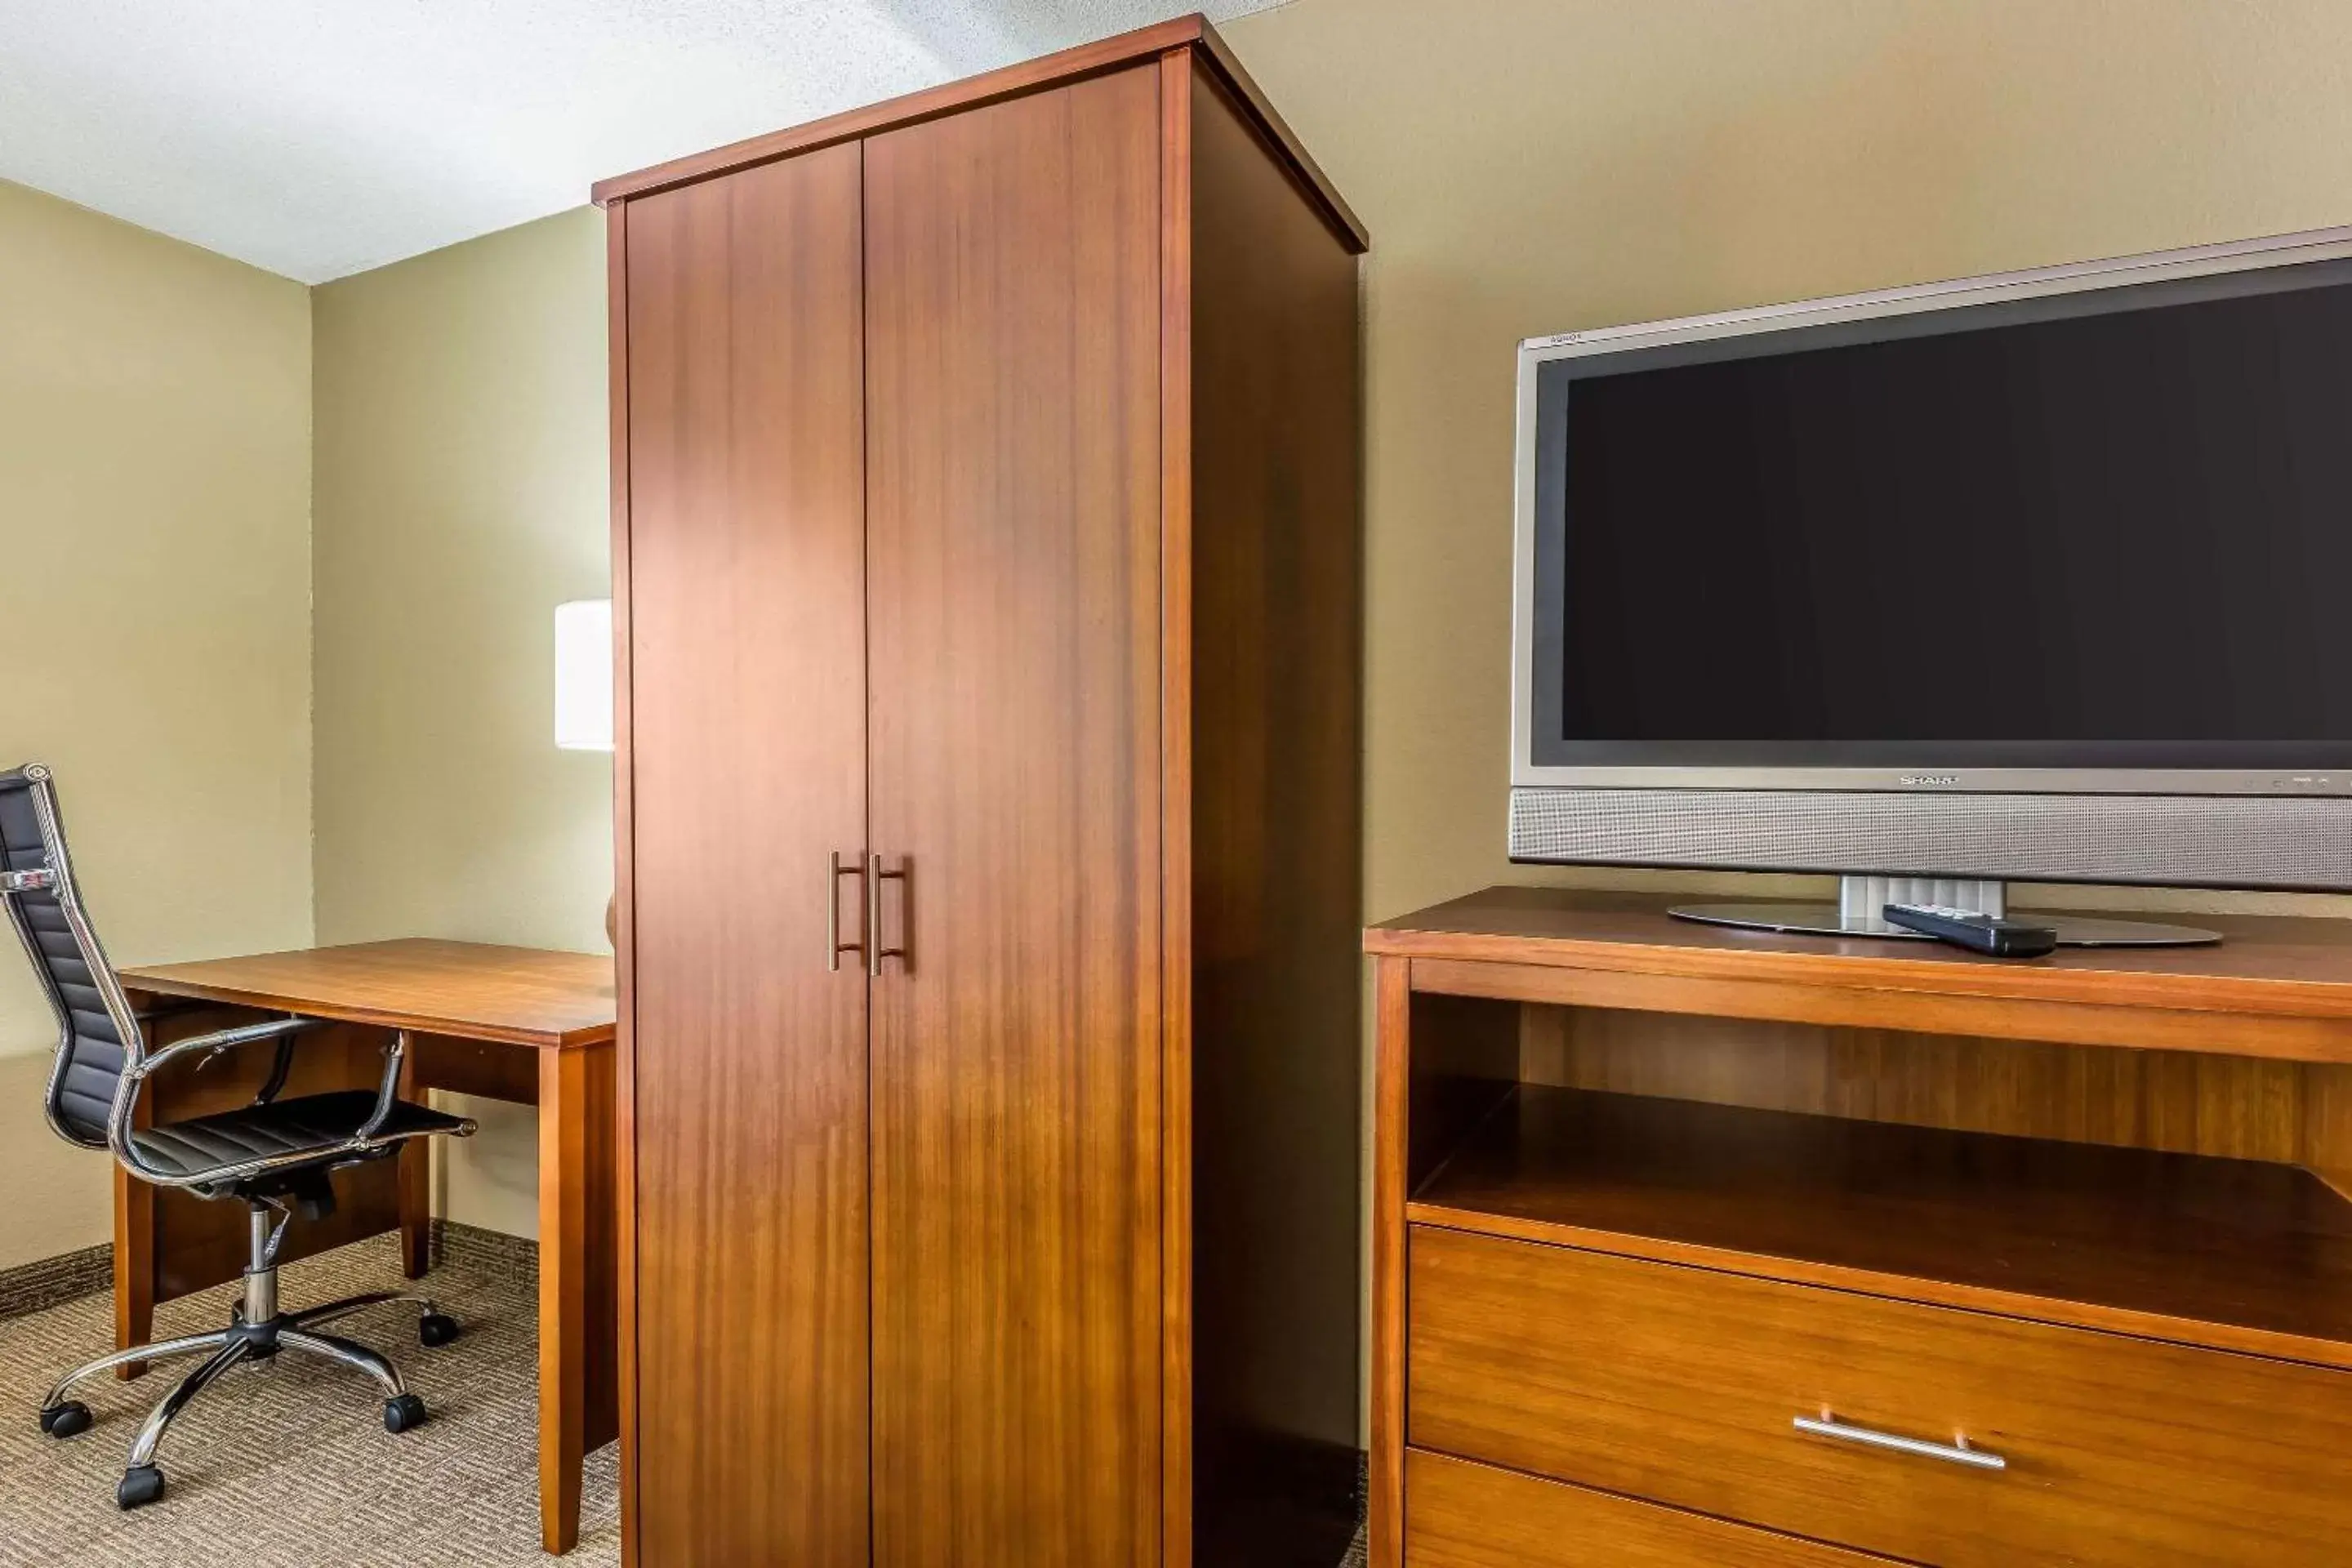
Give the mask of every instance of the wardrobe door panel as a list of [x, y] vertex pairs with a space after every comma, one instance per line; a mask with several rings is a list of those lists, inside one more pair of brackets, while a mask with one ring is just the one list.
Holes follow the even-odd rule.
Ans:
[[866, 142], [871, 846], [884, 856], [881, 932], [908, 955], [887, 960], [873, 991], [874, 1561], [886, 1568], [1115, 1568], [1157, 1562], [1160, 1524], [1160, 155], [1157, 68], [1147, 67], [897, 130]]
[[827, 901], [838, 894], [845, 941], [859, 931], [858, 883], [829, 877], [829, 853], [855, 868], [865, 837], [864, 573], [860, 151], [852, 143], [634, 201], [627, 214], [630, 621], [633, 720], [638, 1562], [859, 1568], [867, 1563], [866, 977], [855, 954], [829, 968]]

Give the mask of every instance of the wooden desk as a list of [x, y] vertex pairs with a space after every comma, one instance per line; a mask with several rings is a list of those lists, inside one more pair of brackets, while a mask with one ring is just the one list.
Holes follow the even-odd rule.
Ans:
[[[612, 960], [603, 956], [415, 939], [124, 970], [122, 978], [155, 1046], [261, 1015], [293, 1014], [332, 1021], [338, 1026], [305, 1039], [287, 1095], [378, 1082], [389, 1033], [411, 1032], [405, 1092], [439, 1089], [539, 1107], [541, 1473], [543, 1542], [549, 1552], [566, 1552], [577, 1542], [583, 1456], [617, 1435], [616, 1200], [614, 1172], [615, 999]], [[244, 1221], [236, 1207], [139, 1184], [117, 1168], [115, 1190], [117, 1342], [125, 1347], [151, 1339], [153, 1304], [235, 1279], [242, 1268]], [[429, 1216], [428, 1149], [421, 1140], [393, 1161], [337, 1173], [338, 1214], [321, 1224], [291, 1226], [283, 1257], [299, 1258], [397, 1226], [409, 1278], [426, 1272]], [[243, 1103], [268, 1066], [268, 1051], [236, 1052], [200, 1072], [170, 1070], [157, 1079], [148, 1103], [169, 1120]]]

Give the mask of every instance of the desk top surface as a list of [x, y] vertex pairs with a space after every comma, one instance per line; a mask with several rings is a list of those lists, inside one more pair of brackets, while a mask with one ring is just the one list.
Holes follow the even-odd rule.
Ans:
[[145, 992], [282, 1011], [309, 1016], [557, 1050], [608, 1042], [615, 1037], [615, 980], [611, 956], [425, 939], [400, 940], [124, 969], [124, 985]]
[[1720, 900], [1500, 886], [1375, 925], [1364, 933], [1367, 952], [1411, 958], [1486, 961], [1732, 979], [1768, 980], [2025, 999], [2149, 1005], [2336, 1018], [2352, 1017], [2352, 921], [2302, 917], [2152, 916], [2221, 931], [2225, 941], [2207, 947], [2068, 949], [2034, 960], [1992, 959], [1938, 943], [1795, 936], [1688, 923], [1666, 916], [1671, 904]]

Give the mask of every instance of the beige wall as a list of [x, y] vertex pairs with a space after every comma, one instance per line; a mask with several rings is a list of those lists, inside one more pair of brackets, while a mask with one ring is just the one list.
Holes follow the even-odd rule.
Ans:
[[[2351, 107], [2336, 63], [2352, 56], [2352, 10], [2332, 0], [2220, 6], [2201, 0], [1302, 0], [1232, 25], [1227, 35], [1375, 230], [1368, 282], [1370, 617], [1368, 913], [1387, 914], [1527, 871], [1503, 858], [1512, 344], [1532, 333], [2352, 220]], [[609, 876], [604, 765], [548, 744], [549, 609], [604, 590], [602, 225], [584, 209], [317, 290], [317, 926], [328, 942], [420, 931], [594, 950]], [[528, 1230], [529, 1150], [513, 1115], [451, 1158], [449, 1204], [458, 1217]]]
[[[318, 933], [323, 943], [422, 934], [601, 952], [612, 869], [610, 758], [552, 745], [552, 610], [560, 601], [608, 595], [603, 215], [582, 209], [319, 288], [313, 293], [316, 358], [315, 629]], [[438, 1144], [445, 1214], [520, 1235], [534, 1235], [534, 1154], [529, 1110], [467, 1101], [486, 1128], [472, 1142]]]
[[[1537, 870], [1505, 857], [1514, 345], [1530, 335], [2352, 222], [2352, 105], [2342, 67], [2352, 56], [2352, 6], [2336, 0], [1297, 0], [1230, 26], [1226, 37], [1373, 232], [1366, 270], [1368, 615], [1366, 900], [1370, 918], [1390, 916], [1502, 880], [1796, 890], [1805, 879]], [[2060, 888], [2028, 894], [2043, 903], [2352, 912], [2352, 900]]]
[[[301, 943], [334, 942], [417, 932], [597, 951], [610, 876], [608, 765], [550, 743], [551, 606], [606, 592], [603, 223], [585, 208], [305, 293], [297, 285], [0, 184], [0, 507], [12, 568], [0, 652], [18, 678], [0, 690], [0, 764], [36, 755], [59, 766], [96, 913], [126, 962]], [[1504, 859], [1512, 345], [1536, 333], [2352, 221], [2351, 7], [2336, 0], [1298, 0], [1231, 26], [1229, 38], [1374, 229], [1367, 278], [1370, 529], [1368, 914], [1387, 915], [1496, 880], [1538, 879]], [[0, 1206], [0, 1266], [105, 1238], [105, 1162], [49, 1141], [34, 1115], [49, 1025], [19, 968], [0, 962], [0, 1138], [16, 1199]], [[445, 1211], [529, 1235], [534, 1168], [527, 1112], [485, 1106], [486, 1135], [445, 1154]], [[2302, 907], [2352, 914], [2352, 901], [2057, 890], [2051, 898], [2179, 907]]]
[[[1528, 335], [2352, 222], [2351, 6], [2339, 0], [1298, 0], [1227, 28], [1234, 47], [1373, 231], [1367, 277], [1369, 615], [1367, 900], [1370, 915], [1388, 916], [1498, 880], [1576, 879], [1510, 866], [1505, 857], [1514, 345]], [[2287, 900], [2063, 891], [2041, 900], [2267, 908]], [[2352, 914], [2352, 900], [2304, 905]]]
[[[12, 184], [0, 185], [0, 767], [37, 759], [54, 766], [87, 902], [113, 958], [126, 963], [299, 946], [310, 941], [310, 309], [302, 286]], [[0, 953], [1, 1268], [108, 1240], [108, 1159], [62, 1143], [39, 1119], [54, 1024], [22, 958]]]

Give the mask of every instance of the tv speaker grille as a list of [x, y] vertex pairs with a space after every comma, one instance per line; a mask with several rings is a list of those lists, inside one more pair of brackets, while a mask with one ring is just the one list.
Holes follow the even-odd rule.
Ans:
[[1519, 787], [1512, 790], [1508, 853], [1518, 860], [1767, 870], [2305, 889], [2352, 889], [2352, 799], [2336, 797], [2074, 795]]

